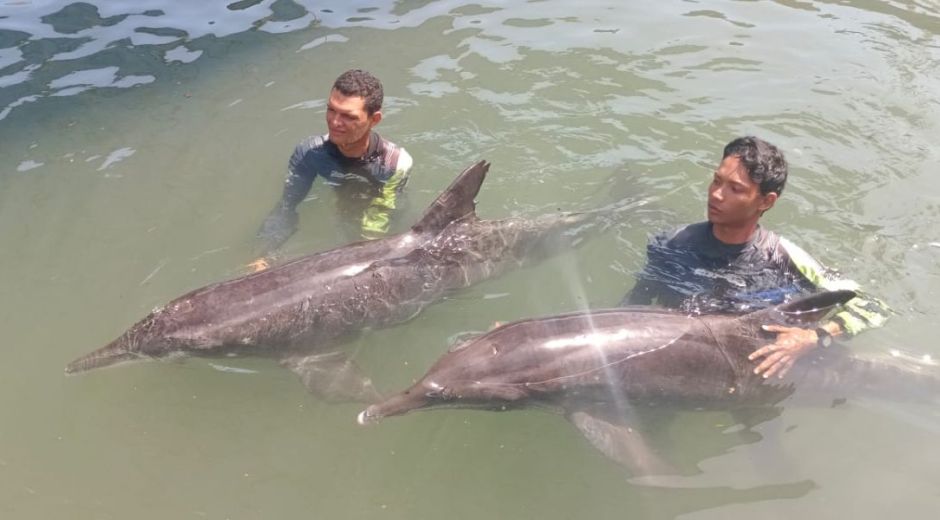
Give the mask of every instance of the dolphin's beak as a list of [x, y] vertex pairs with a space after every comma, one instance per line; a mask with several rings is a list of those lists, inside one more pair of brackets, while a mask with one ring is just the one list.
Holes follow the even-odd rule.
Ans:
[[65, 369], [65, 374], [70, 375], [86, 371], [97, 368], [101, 368], [128, 361], [141, 359], [143, 356], [135, 352], [131, 352], [124, 335], [101, 348], [74, 360], [67, 365]]
[[376, 415], [372, 409], [374, 407], [370, 407], [360, 412], [357, 417], [357, 423], [362, 426], [366, 426], [377, 423], [381, 420], [381, 416]]
[[401, 415], [413, 410], [423, 408], [429, 404], [429, 398], [419, 390], [413, 389], [393, 396], [379, 403], [370, 406], [361, 412], [357, 417], [358, 424], [363, 425], [375, 424], [385, 417], [397, 415]]

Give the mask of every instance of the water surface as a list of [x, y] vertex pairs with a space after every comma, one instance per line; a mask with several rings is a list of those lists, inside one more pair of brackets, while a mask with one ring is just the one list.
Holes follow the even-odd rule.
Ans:
[[[405, 325], [367, 333], [347, 346], [383, 389], [398, 390], [420, 375], [460, 331], [484, 330], [496, 321], [616, 304], [642, 265], [649, 233], [703, 218], [705, 188], [725, 143], [737, 135], [757, 134], [782, 147], [791, 163], [791, 181], [764, 222], [887, 301], [896, 312], [888, 326], [853, 339], [853, 348], [867, 355], [940, 356], [934, 343], [940, 287], [940, 191], [936, 137], [940, 132], [940, 15], [927, 1], [583, 2], [350, 1], [120, 2], [47, 0], [0, 3], [0, 327], [5, 332], [0, 362], [0, 512], [4, 518], [698, 518], [793, 518], [841, 514], [857, 518], [926, 517], [940, 508], [940, 414], [934, 406], [852, 401], [831, 409], [787, 408], [748, 429], [727, 413], [681, 414], [655, 441], [699, 470], [664, 487], [637, 480], [593, 450], [563, 418], [539, 411], [504, 413], [444, 411], [398, 418], [366, 430], [355, 425], [356, 405], [325, 405], [310, 397], [292, 375], [267, 359], [208, 360], [130, 365], [67, 379], [61, 372], [66, 362], [112, 339], [149, 310], [195, 287], [242, 274], [256, 251], [254, 232], [279, 195], [288, 155], [300, 138], [323, 131], [324, 103], [331, 80], [349, 67], [369, 68], [386, 84], [386, 117], [377, 130], [406, 147], [415, 159], [404, 226], [464, 167], [484, 157], [494, 165], [478, 199], [478, 213], [486, 218], [592, 208], [628, 197], [649, 200], [642, 210], [573, 252], [454, 295]], [[301, 229], [286, 248], [289, 257], [339, 244], [330, 192], [318, 185], [301, 208]]]

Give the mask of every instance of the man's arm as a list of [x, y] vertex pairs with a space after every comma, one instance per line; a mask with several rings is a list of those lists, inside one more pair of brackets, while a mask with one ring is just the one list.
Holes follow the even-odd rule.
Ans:
[[662, 296], [667, 289], [661, 278], [665, 268], [663, 253], [668, 236], [664, 233], [659, 233], [649, 238], [647, 245], [647, 258], [644, 267], [636, 276], [637, 280], [635, 284], [620, 302], [619, 306], [636, 305], [651, 305], [655, 301], [662, 304]]
[[395, 173], [385, 182], [379, 195], [373, 198], [368, 206], [364, 211], [361, 222], [361, 233], [363, 238], [372, 239], [386, 235], [389, 229], [391, 211], [396, 208], [398, 197], [405, 184], [413, 162], [412, 158], [404, 149], [400, 149]]
[[[781, 238], [781, 244], [787, 253], [793, 266], [815, 287], [827, 290], [849, 289], [856, 291], [858, 295], [844, 305], [842, 309], [829, 321], [819, 326], [834, 337], [844, 334], [854, 335], [868, 329], [882, 326], [887, 320], [891, 312], [889, 307], [879, 300], [861, 292], [858, 284], [850, 280], [834, 278], [811, 256], [793, 243]], [[768, 331], [776, 333], [777, 337], [773, 343], [755, 351], [749, 356], [750, 360], [764, 358], [754, 370], [755, 374], [762, 374], [766, 379], [776, 374], [782, 378], [797, 359], [818, 345], [819, 337], [816, 330], [770, 325], [763, 328]]]
[[257, 235], [262, 241], [262, 250], [263, 256], [269, 256], [285, 242], [296, 231], [298, 219], [296, 208], [304, 199], [311, 189], [316, 173], [308, 171], [304, 168], [303, 158], [308, 148], [300, 144], [292, 154], [289, 164], [289, 172], [285, 182], [281, 198], [263, 222]]
[[851, 280], [836, 278], [829, 274], [824, 267], [804, 250], [786, 239], [781, 238], [781, 244], [789, 256], [792, 263], [806, 279], [810, 283], [819, 289], [830, 290], [848, 289], [855, 291], [858, 295], [844, 305], [844, 309], [834, 315], [832, 319], [834, 325], [826, 324], [834, 329], [838, 326], [837, 333], [855, 335], [867, 329], [880, 327], [887, 321], [891, 312], [889, 307], [883, 302], [862, 292], [859, 284]]

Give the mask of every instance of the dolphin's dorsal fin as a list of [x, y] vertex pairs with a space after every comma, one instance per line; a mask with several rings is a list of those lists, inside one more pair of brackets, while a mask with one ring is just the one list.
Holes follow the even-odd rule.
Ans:
[[438, 232], [455, 220], [474, 214], [475, 208], [474, 199], [478, 193], [489, 168], [489, 163], [482, 160], [462, 171], [452, 183], [428, 208], [420, 220], [411, 228], [416, 233], [431, 231]]
[[777, 324], [795, 326], [807, 326], [817, 323], [834, 310], [836, 306], [844, 304], [856, 296], [856, 292], [849, 290], [840, 290], [836, 291], [828, 291], [815, 294], [773, 307], [744, 315], [739, 319], [758, 326], [765, 324]]

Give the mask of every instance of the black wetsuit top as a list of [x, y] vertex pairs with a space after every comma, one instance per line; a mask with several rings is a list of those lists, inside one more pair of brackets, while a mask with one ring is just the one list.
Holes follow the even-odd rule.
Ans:
[[[637, 276], [637, 283], [620, 304], [656, 304], [693, 313], [725, 312], [742, 313], [781, 303], [796, 295], [842, 288], [858, 290], [858, 285], [850, 280], [838, 279], [802, 249], [773, 232], [759, 226], [745, 244], [728, 245], [715, 238], [710, 222], [700, 222], [652, 237], [647, 248], [647, 264]], [[889, 316], [889, 309], [879, 300], [866, 296], [859, 296], [850, 301], [835, 317], [846, 331], [853, 334], [870, 327], [881, 325]]]
[[358, 222], [363, 238], [375, 238], [388, 232], [390, 211], [396, 208], [398, 197], [405, 185], [412, 163], [412, 157], [403, 149], [372, 131], [367, 152], [360, 158], [350, 158], [343, 155], [335, 144], [329, 141], [328, 135], [311, 136], [298, 144], [289, 161], [289, 171], [281, 199], [265, 220], [259, 232], [259, 237], [263, 240], [266, 254], [281, 246], [296, 230], [298, 218], [296, 208], [309, 192], [315, 179], [321, 177], [338, 191], [337, 201], [343, 222], [351, 219]]

